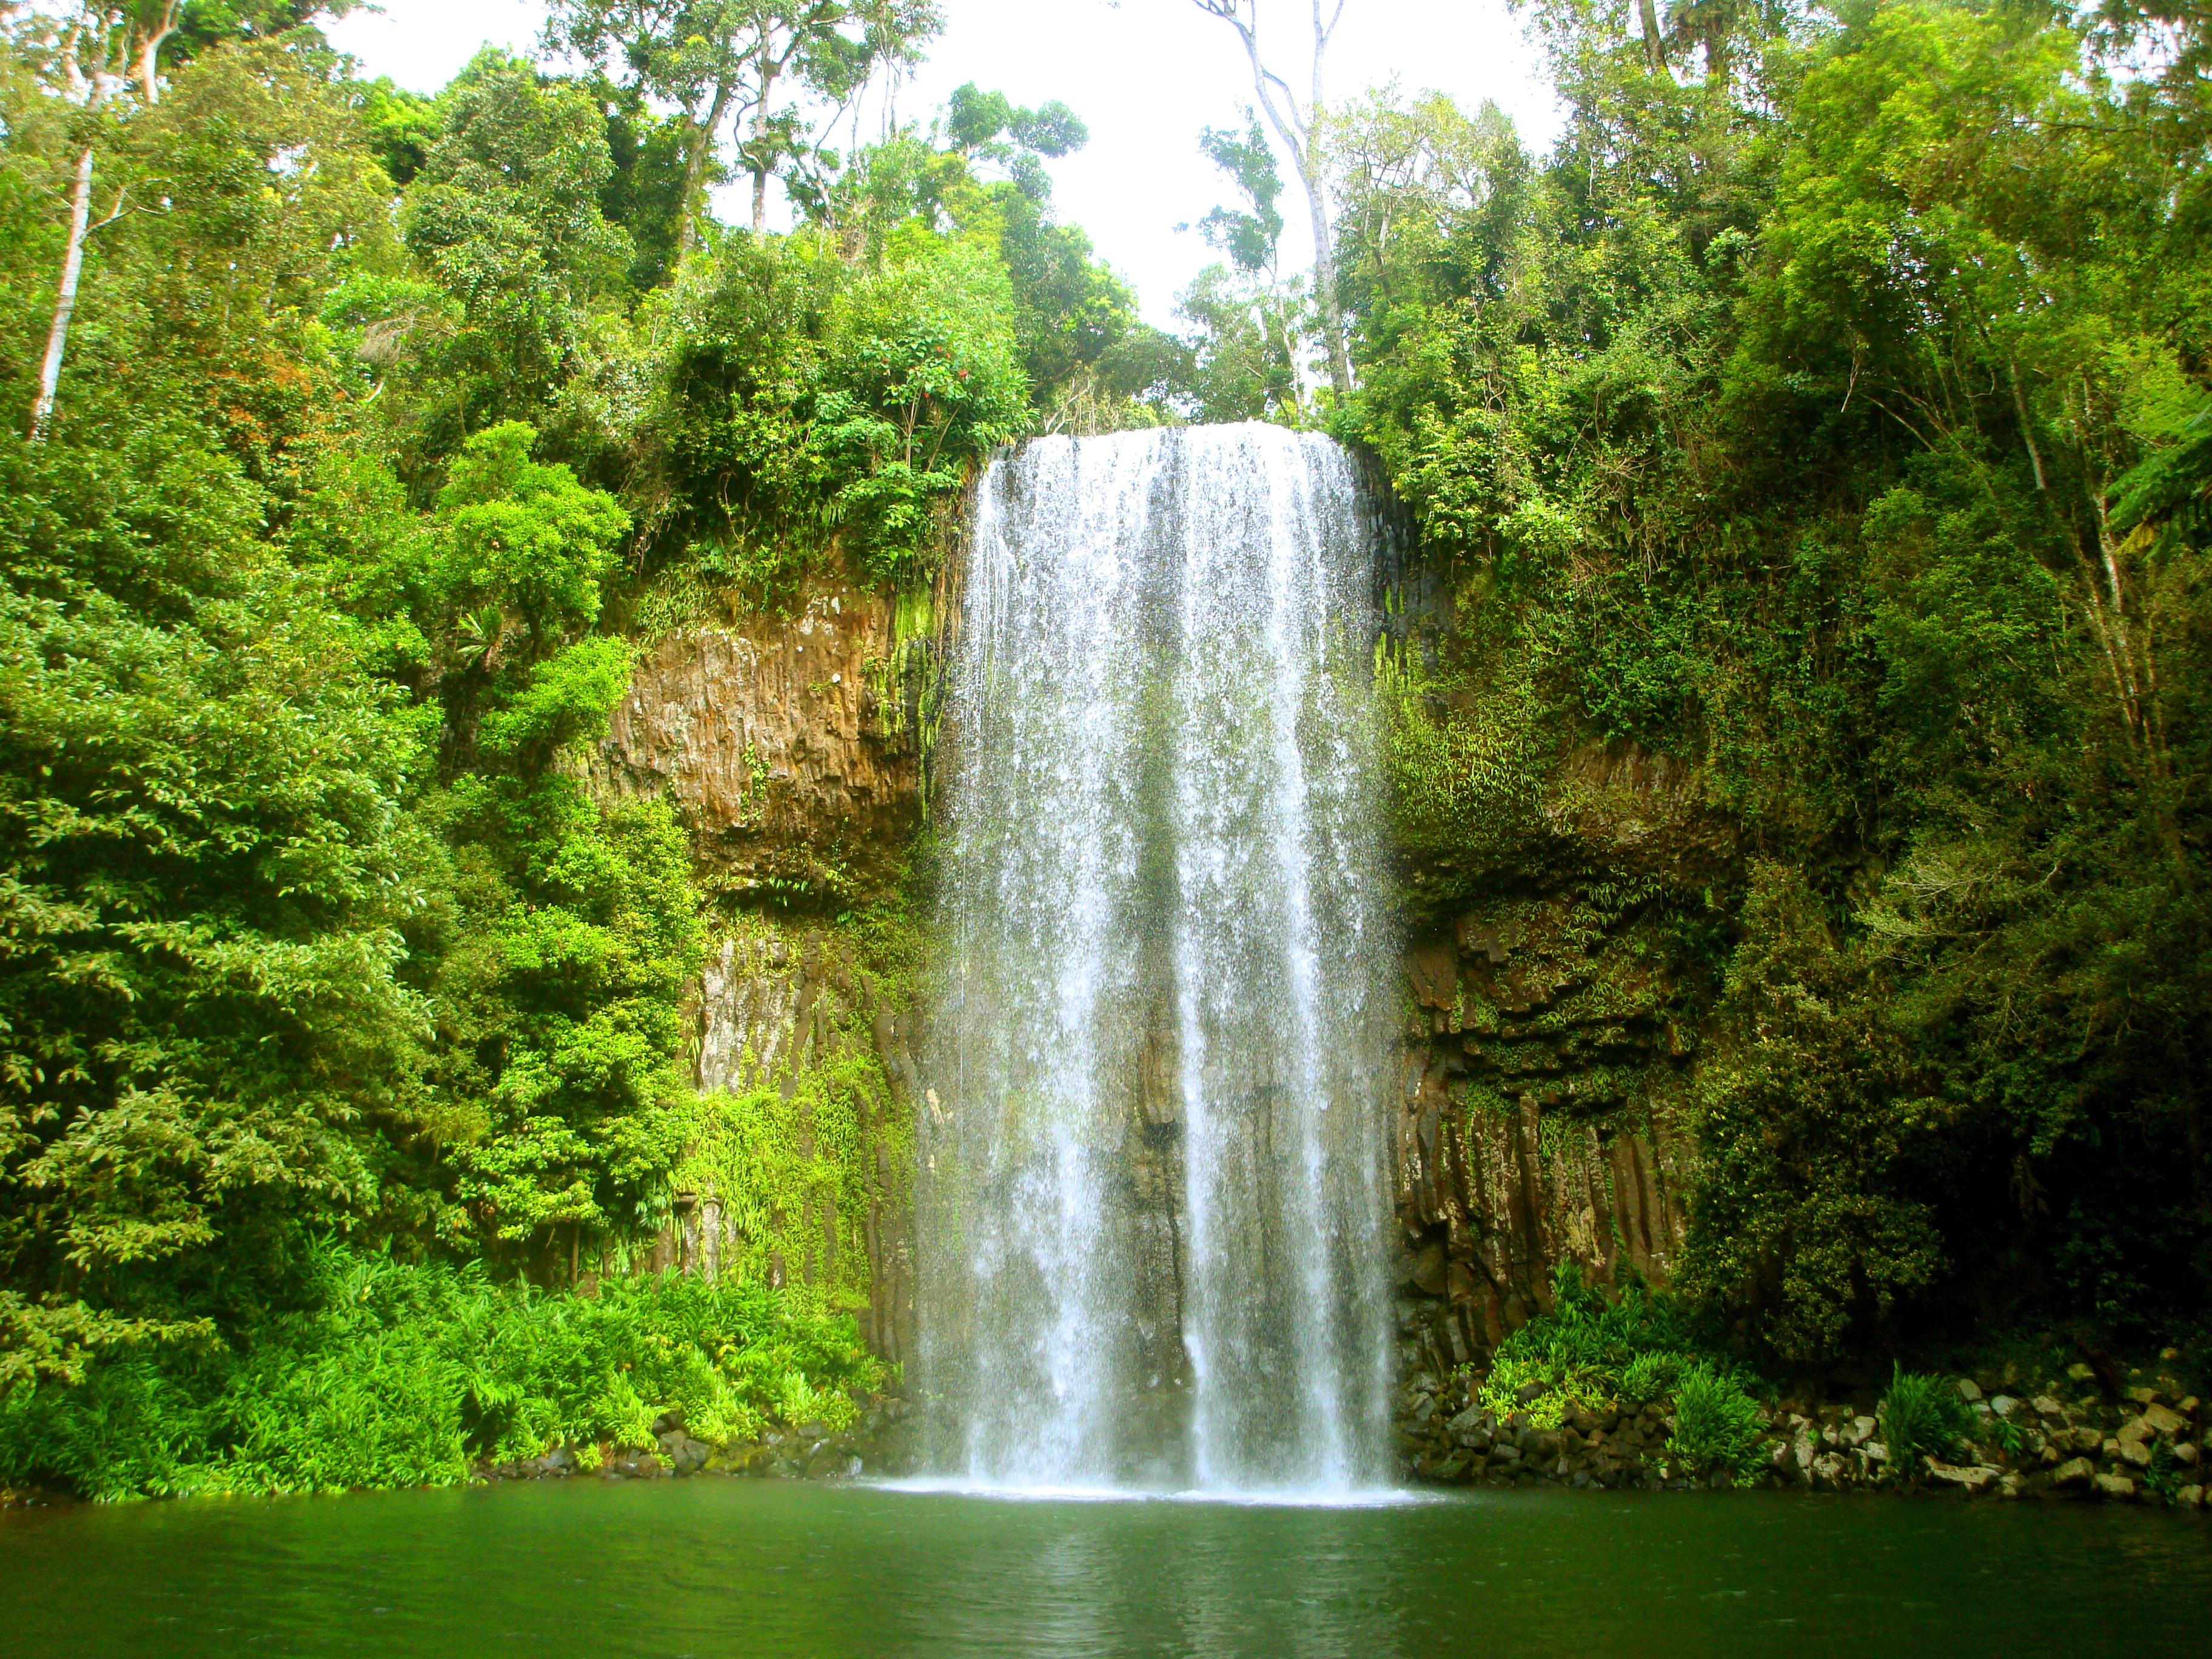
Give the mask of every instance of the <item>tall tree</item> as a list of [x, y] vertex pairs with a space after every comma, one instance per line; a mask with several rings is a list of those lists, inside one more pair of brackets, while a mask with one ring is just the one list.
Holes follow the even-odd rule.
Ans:
[[738, 131], [740, 166], [752, 179], [752, 228], [765, 229], [768, 180], [784, 163], [811, 150], [811, 128], [796, 101], [780, 101], [780, 94], [799, 91], [845, 108], [882, 66], [904, 64], [943, 24], [937, 0], [553, 0], [544, 37], [549, 48], [574, 52], [647, 95], [677, 106], [685, 131], [685, 210], [679, 252], [698, 246], [697, 223], [715, 148], [726, 129]]
[[1332, 382], [1340, 399], [1349, 399], [1354, 387], [1335, 270], [1333, 222], [1328, 201], [1322, 141], [1326, 112], [1322, 70], [1328, 46], [1342, 16], [1346, 0], [1310, 0], [1312, 38], [1310, 88], [1304, 105], [1281, 75], [1269, 66], [1261, 47], [1261, 0], [1192, 0], [1200, 10], [1230, 25], [1245, 49], [1256, 97], [1272, 130], [1291, 159], [1307, 199], [1314, 244], [1314, 284]]
[[94, 228], [91, 219], [98, 124], [110, 105], [124, 94], [134, 59], [145, 64], [144, 94], [150, 102], [155, 84], [151, 72], [151, 46], [143, 44], [140, 22], [124, 7], [88, 5], [64, 27], [53, 58], [64, 94], [78, 109], [64, 255], [29, 426], [33, 441], [43, 441], [50, 426], [79, 287], [86, 245]]

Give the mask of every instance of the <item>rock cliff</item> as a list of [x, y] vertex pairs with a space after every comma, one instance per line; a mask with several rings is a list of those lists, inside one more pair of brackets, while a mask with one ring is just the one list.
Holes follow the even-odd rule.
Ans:
[[1626, 744], [1572, 748], [1533, 769], [1528, 805], [1504, 835], [1472, 834], [1408, 853], [1413, 921], [1407, 960], [1403, 1079], [1396, 1120], [1395, 1170], [1407, 1366], [1443, 1376], [1550, 1304], [1553, 1271], [1571, 1258], [1594, 1282], [1667, 1281], [1681, 1241], [1689, 1149], [1682, 1099], [1704, 999], [1682, 947], [1684, 924], [1701, 907], [1703, 888], [1735, 855], [1730, 827], [1701, 799], [1694, 777], [1671, 763]]
[[690, 830], [702, 883], [719, 896], [744, 903], [842, 901], [894, 886], [921, 816], [921, 747], [901, 690], [897, 607], [889, 598], [842, 583], [817, 580], [805, 586], [785, 610], [759, 613], [735, 625], [685, 627], [665, 635], [644, 653], [598, 757], [604, 778], [617, 790], [672, 794]]
[[911, 1349], [911, 1114], [916, 1107], [903, 881], [923, 812], [923, 707], [913, 666], [927, 659], [929, 611], [840, 582], [816, 580], [783, 607], [730, 624], [702, 623], [672, 630], [645, 649], [592, 767], [601, 788], [670, 796], [691, 837], [697, 880], [714, 916], [715, 937], [696, 994], [694, 1081], [708, 1102], [698, 1141], [678, 1171], [672, 1214], [645, 1264], [690, 1272], [755, 1271], [854, 1312], [876, 1352], [896, 1362]]
[[[605, 788], [671, 793], [690, 833], [701, 883], [724, 920], [698, 994], [696, 1083], [732, 1106], [690, 1163], [653, 1262], [713, 1272], [749, 1259], [773, 1276], [816, 1286], [860, 1314], [872, 1346], [889, 1358], [911, 1351], [911, 1114], [922, 1108], [903, 879], [927, 816], [931, 653], [947, 605], [912, 607], [844, 583], [813, 581], [783, 611], [672, 630], [646, 650], [593, 768]], [[1401, 1084], [1391, 1110], [1404, 1363], [1442, 1376], [1549, 1303], [1553, 1270], [1572, 1258], [1597, 1282], [1668, 1279], [1681, 1240], [1689, 1148], [1681, 1097], [1705, 992], [1684, 965], [1681, 937], [1706, 885], [1737, 856], [1732, 823], [1703, 800], [1693, 773], [1626, 744], [1549, 751], [1532, 763], [1505, 831], [1462, 826], [1405, 835], [1408, 902]], [[1152, 1089], [1143, 1121], [1171, 1127], [1174, 1114]], [[740, 1166], [809, 1172], [735, 1184]]]

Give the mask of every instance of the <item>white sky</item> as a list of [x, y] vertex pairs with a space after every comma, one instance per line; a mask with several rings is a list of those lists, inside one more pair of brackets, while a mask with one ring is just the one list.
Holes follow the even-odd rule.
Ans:
[[[1148, 319], [1171, 328], [1175, 294], [1216, 256], [1194, 234], [1174, 231], [1234, 195], [1230, 181], [1197, 153], [1202, 127], [1234, 125], [1251, 94], [1243, 50], [1226, 25], [1200, 15], [1189, 0], [945, 0], [948, 25], [918, 76], [895, 93], [897, 118], [927, 120], [957, 85], [970, 80], [1030, 106], [1059, 98], [1089, 125], [1088, 148], [1052, 166], [1059, 216], [1087, 228], [1100, 254], [1136, 285]], [[1547, 149], [1560, 125], [1556, 102], [1536, 53], [1501, 0], [1350, 0], [1328, 59], [1328, 94], [1333, 104], [1395, 78], [1409, 92], [1437, 88], [1470, 108], [1489, 97], [1512, 115], [1532, 149]], [[486, 41], [529, 52], [542, 26], [542, 0], [384, 0], [381, 14], [357, 13], [325, 28], [336, 45], [361, 58], [367, 72], [423, 92], [437, 90]], [[1263, 0], [1262, 15], [1292, 85], [1304, 87], [1299, 0]], [[1285, 264], [1301, 263], [1303, 206], [1294, 187], [1285, 195]], [[864, 116], [863, 137], [882, 119], [872, 104]], [[739, 217], [738, 203], [721, 204], [724, 217]]]

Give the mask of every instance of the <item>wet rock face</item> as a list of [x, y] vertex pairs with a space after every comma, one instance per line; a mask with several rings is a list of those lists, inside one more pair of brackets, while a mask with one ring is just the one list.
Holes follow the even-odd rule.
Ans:
[[896, 871], [921, 815], [920, 747], [896, 697], [884, 699], [894, 644], [891, 601], [836, 582], [811, 581], [785, 613], [764, 613], [734, 625], [678, 629], [651, 648], [634, 672], [629, 695], [615, 711], [593, 769], [615, 790], [653, 794], [673, 791], [705, 883], [738, 897], [833, 896], [879, 890]]
[[[768, 1237], [746, 1237], [739, 1218], [711, 1179], [684, 1179], [691, 1164], [680, 1164], [673, 1212], [643, 1266], [717, 1278], [730, 1271], [763, 1272], [771, 1284], [800, 1282], [867, 1298], [856, 1316], [871, 1352], [895, 1364], [913, 1352], [913, 1270], [908, 1127], [916, 1103], [913, 1011], [859, 958], [852, 937], [832, 927], [757, 920], [714, 945], [701, 979], [694, 1083], [704, 1096], [771, 1087], [793, 1108], [795, 1155], [811, 1161], [817, 1154], [810, 1079], [834, 1067], [845, 1080], [840, 1097], [855, 1139], [836, 1155], [858, 1161], [855, 1182], [811, 1181], [752, 1226]], [[865, 1209], [840, 1206], [837, 1193], [865, 1194]]]
[[1549, 1310], [1553, 1271], [1571, 1259], [1596, 1284], [1619, 1284], [1629, 1271], [1664, 1284], [1680, 1248], [1692, 1153], [1680, 1100], [1698, 1043], [1703, 995], [1668, 921], [1735, 858], [1734, 828], [1704, 801], [1694, 771], [1628, 744], [1575, 750], [1554, 763], [1532, 824], [1501, 867], [1463, 872], [1443, 886], [1479, 895], [1416, 926], [1406, 958], [1406, 1021], [1395, 1133], [1396, 1207], [1402, 1248], [1399, 1273], [1407, 1364], [1441, 1374], [1490, 1347], [1531, 1314]]
[[[858, 1307], [865, 1282], [864, 1335], [878, 1356], [896, 1362], [912, 1346], [908, 1126], [915, 1106], [909, 1013], [902, 994], [862, 963], [855, 939], [829, 919], [896, 888], [923, 811], [920, 702], [933, 644], [918, 637], [901, 653], [890, 599], [828, 578], [813, 579], [781, 611], [675, 630], [646, 650], [590, 767], [595, 786], [614, 793], [672, 796], [691, 840], [696, 883], [726, 919], [702, 974], [696, 997], [695, 1084], [704, 1096], [773, 1086], [793, 1108], [799, 1155], [814, 1156], [812, 1077], [838, 1067], [847, 1105], [860, 1117], [860, 1145], [844, 1154], [867, 1166], [836, 1194], [811, 1188], [744, 1229], [714, 1181], [678, 1176], [673, 1213], [642, 1266], [717, 1276], [735, 1270], [827, 1286], [841, 1304]], [[866, 1193], [866, 1213], [853, 1214], [854, 1187]]]

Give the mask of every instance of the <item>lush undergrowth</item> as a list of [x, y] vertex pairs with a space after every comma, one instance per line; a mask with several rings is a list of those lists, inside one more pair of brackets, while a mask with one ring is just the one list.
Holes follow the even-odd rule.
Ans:
[[307, 1308], [267, 1320], [227, 1343], [121, 1352], [93, 1366], [82, 1383], [18, 1389], [0, 1409], [0, 1484], [45, 1485], [102, 1499], [224, 1492], [327, 1491], [460, 1482], [477, 1458], [503, 1461], [572, 1443], [591, 1462], [600, 1444], [651, 1445], [653, 1418], [679, 1406], [691, 1433], [712, 1442], [757, 1432], [771, 1419], [848, 1424], [856, 1411], [849, 1392], [884, 1380], [848, 1316], [826, 1315], [759, 1282], [718, 1287], [674, 1275], [610, 1282], [592, 1297], [491, 1284], [479, 1267], [406, 1264], [327, 1246], [312, 1261]]
[[1747, 1473], [1760, 1428], [1753, 1394], [1759, 1382], [1728, 1359], [1701, 1346], [1676, 1299], [1634, 1284], [1613, 1303], [1582, 1281], [1578, 1267], [1570, 1261], [1555, 1275], [1553, 1310], [1530, 1320], [1500, 1343], [1477, 1398], [1501, 1419], [1519, 1410], [1538, 1428], [1556, 1428], [1574, 1410], [1601, 1413], [1621, 1403], [1670, 1403], [1675, 1419], [1668, 1449], [1698, 1472]]

